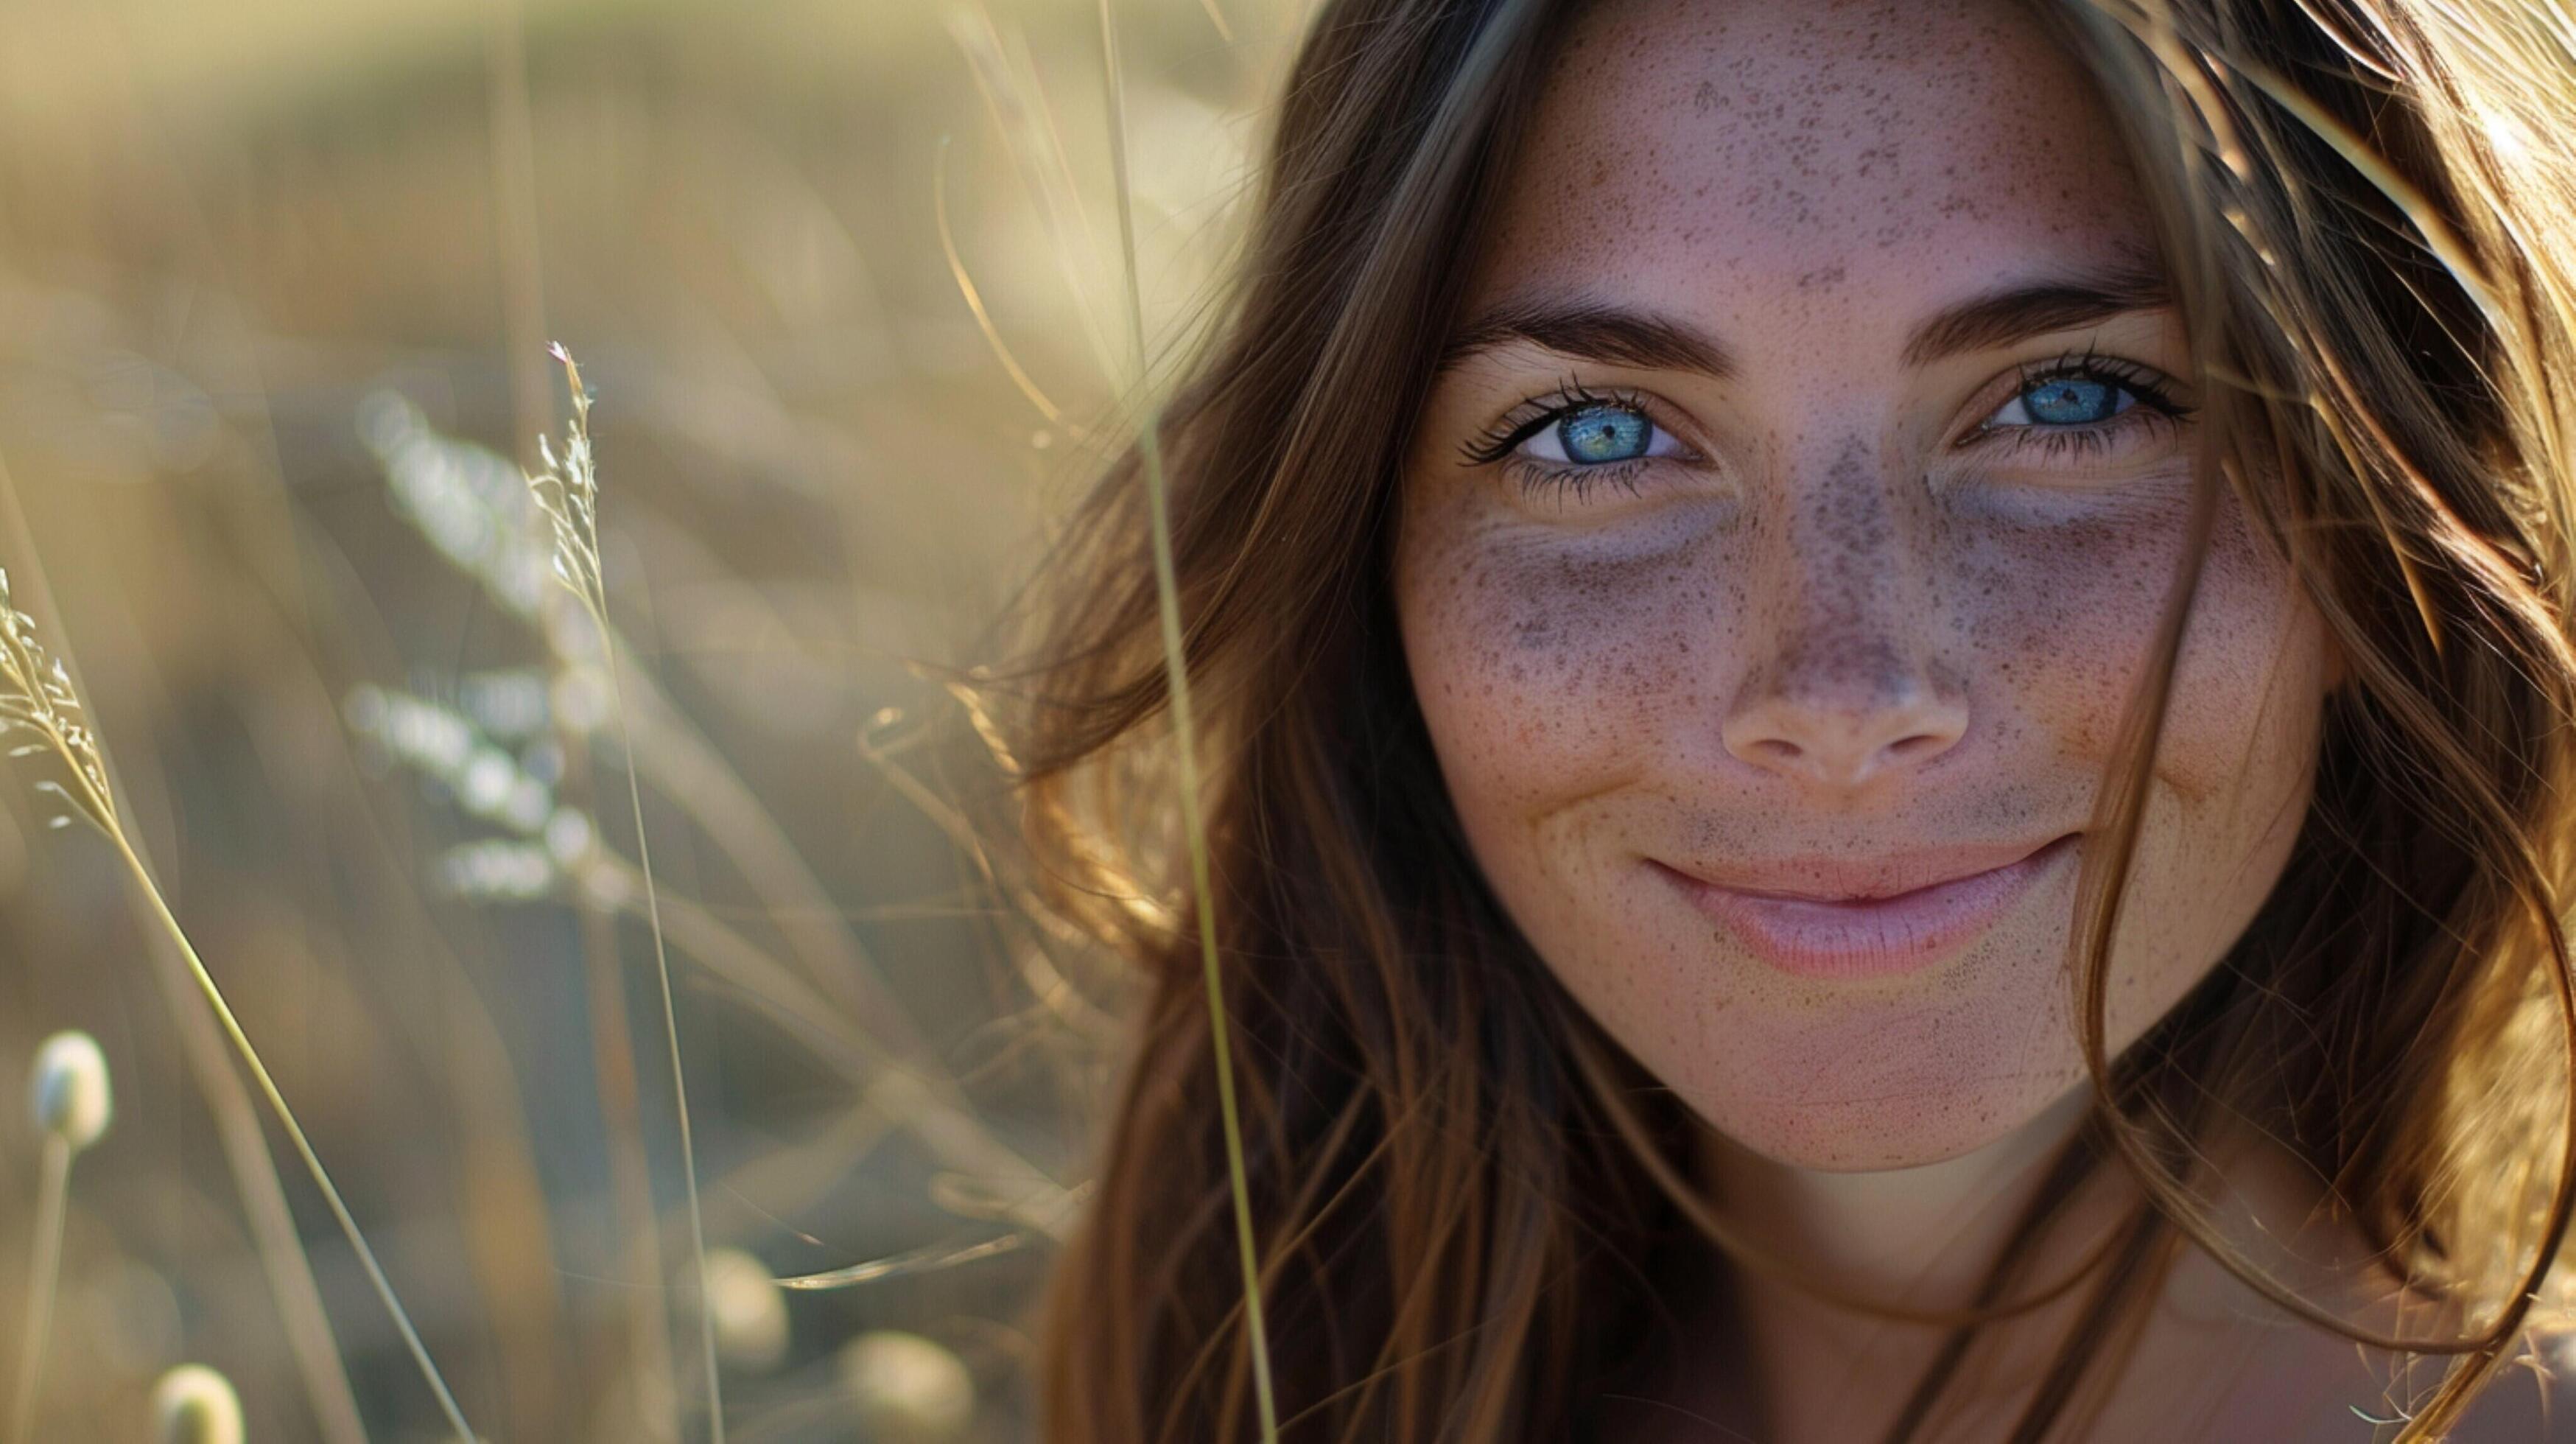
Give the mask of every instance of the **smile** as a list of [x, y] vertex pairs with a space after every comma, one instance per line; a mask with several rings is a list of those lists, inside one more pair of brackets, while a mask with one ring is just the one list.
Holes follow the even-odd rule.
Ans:
[[[2068, 834], [1994, 865], [1984, 865], [1985, 858], [1957, 851], [1860, 868], [1845, 864], [1769, 868], [1722, 884], [1656, 862], [1651, 864], [1705, 915], [1721, 924], [1743, 946], [1782, 972], [1805, 978], [1839, 980], [1896, 976], [1922, 970], [1954, 954], [1991, 928], [2052, 867], [2075, 854], [2079, 835]], [[1766, 885], [1795, 875], [1804, 886]]]

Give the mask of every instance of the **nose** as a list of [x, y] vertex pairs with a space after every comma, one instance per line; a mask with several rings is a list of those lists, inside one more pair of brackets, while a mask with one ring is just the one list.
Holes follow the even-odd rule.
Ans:
[[1916, 665], [1892, 639], [1820, 638], [1809, 636], [1753, 682], [1722, 724], [1722, 740], [1730, 754], [1761, 769], [1809, 784], [1840, 789], [1858, 788], [1891, 773], [1922, 766], [1954, 747], [1966, 733], [1969, 711], [1955, 689], [1939, 685], [1928, 667]]
[[1903, 521], [1902, 487], [1862, 462], [1855, 446], [1833, 465], [1811, 469], [1767, 572], [1775, 584], [1765, 609], [1778, 623], [1757, 646], [1721, 726], [1722, 743], [1734, 758], [1813, 787], [1850, 789], [1927, 764], [1956, 746], [1970, 726], [1965, 687], [1933, 656], [1934, 605], [1912, 581], [1931, 571], [1906, 542], [1927, 539]]

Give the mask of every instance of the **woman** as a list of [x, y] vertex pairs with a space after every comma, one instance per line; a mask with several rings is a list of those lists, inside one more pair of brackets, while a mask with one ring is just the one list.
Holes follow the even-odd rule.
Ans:
[[[1101, 905], [1150, 983], [1094, 1198], [1047, 1317], [1042, 1387], [1050, 1440], [1248, 1439], [1397, 1440], [2540, 1438], [2526, 1345], [2560, 1295], [2540, 1286], [2567, 1230], [2567, 808], [2576, 125], [2564, 19], [2500, 0], [1772, 0], [1328, 0], [1288, 84], [1234, 299], [1158, 425], [1213, 887], [1193, 902], [1175, 793], [1143, 456], [1111, 470], [1055, 557], [1016, 740], [1032, 834], [1068, 897]], [[1249, 1320], [1195, 911], [1213, 910], [1261, 1325]]]

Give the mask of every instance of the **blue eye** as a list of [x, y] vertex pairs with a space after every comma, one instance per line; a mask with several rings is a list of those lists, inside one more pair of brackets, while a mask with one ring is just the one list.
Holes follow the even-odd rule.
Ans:
[[2118, 387], [2088, 378], [2063, 378], [2044, 382], [2025, 391], [2022, 398], [2034, 420], [2047, 424], [2087, 424], [2107, 419], [2122, 409], [2121, 400], [2125, 393]]
[[1569, 414], [1556, 423], [1556, 437], [1566, 457], [1573, 462], [1599, 464], [1629, 460], [1645, 455], [1654, 428], [1643, 414], [1620, 406], [1592, 406]]
[[1634, 495], [1658, 462], [1690, 463], [1696, 456], [1677, 434], [1658, 423], [1647, 399], [1622, 393], [1596, 394], [1568, 380], [1555, 394], [1530, 398], [1459, 449], [1462, 463], [1471, 467], [1505, 463], [1507, 475], [1527, 489], [1578, 499], [1597, 481], [1609, 481]]
[[2017, 426], [2068, 427], [2099, 425], [2137, 405], [2138, 393], [2116, 381], [2085, 375], [2060, 375], [2035, 379], [2001, 407], [1987, 423], [1988, 428]]
[[2169, 457], [2175, 431], [2187, 425], [2195, 409], [2174, 395], [2171, 379], [2157, 369], [2121, 358], [2085, 352], [2021, 368], [2018, 389], [1968, 434], [1961, 445], [1976, 447], [1998, 462], [2130, 464], [2144, 457]]
[[1594, 400], [1571, 405], [1526, 430], [1517, 446], [1522, 455], [1536, 462], [1580, 469], [1680, 454], [1676, 439], [1657, 425], [1638, 407], [1627, 403]]

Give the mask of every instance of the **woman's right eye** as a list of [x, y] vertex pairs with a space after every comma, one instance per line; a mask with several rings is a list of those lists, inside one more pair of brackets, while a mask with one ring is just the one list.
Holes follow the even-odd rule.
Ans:
[[1461, 458], [1470, 468], [1507, 459], [1551, 472], [1579, 472], [1662, 456], [1688, 454], [1681, 438], [1657, 425], [1642, 405], [1622, 397], [1598, 397], [1570, 391], [1517, 406], [1491, 430], [1461, 446]]
[[1641, 398], [1587, 392], [1570, 383], [1556, 393], [1527, 400], [1459, 449], [1463, 465], [1501, 464], [1502, 474], [1528, 495], [1553, 497], [1561, 502], [1584, 499], [1598, 483], [1608, 482], [1634, 495], [1653, 464], [1667, 458], [1689, 462], [1695, 454], [1679, 435], [1657, 423]]
[[1518, 450], [1531, 460], [1558, 465], [1608, 465], [1678, 452], [1676, 441], [1636, 407], [1613, 403], [1596, 403], [1568, 409], [1525, 439]]

